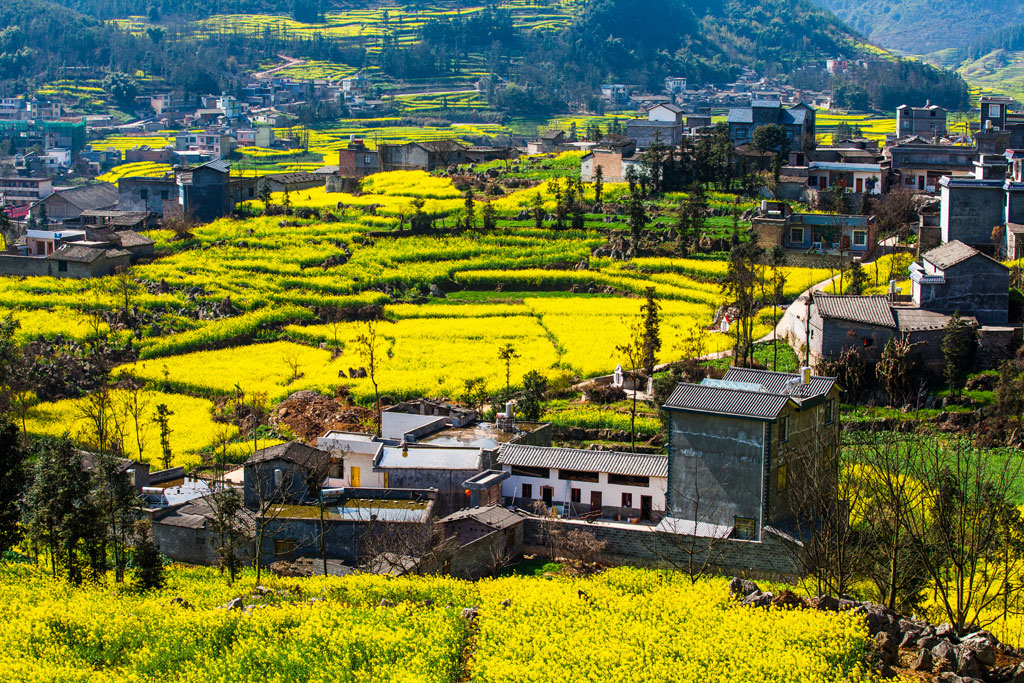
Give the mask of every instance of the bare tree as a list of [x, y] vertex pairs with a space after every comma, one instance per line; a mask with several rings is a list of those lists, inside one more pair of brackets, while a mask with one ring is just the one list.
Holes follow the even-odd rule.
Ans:
[[373, 573], [422, 575], [444, 573], [457, 547], [457, 541], [452, 538], [446, 538], [440, 524], [434, 521], [417, 522], [411, 521], [385, 521], [386, 514], [382, 514], [383, 508], [377, 509], [364, 507], [364, 519], [368, 524], [362, 538], [361, 551], [365, 566]]
[[638, 400], [638, 388], [646, 379], [643, 368], [647, 354], [647, 345], [644, 325], [642, 318], [633, 323], [629, 329], [629, 336], [627, 342], [616, 346], [615, 350], [625, 362], [625, 376], [629, 378], [632, 383], [632, 398], [630, 412], [630, 437], [631, 449], [634, 453], [636, 449], [635, 436], [635, 423]]
[[123, 324], [131, 328], [131, 305], [137, 295], [141, 290], [141, 286], [135, 277], [133, 269], [129, 266], [117, 269], [111, 283], [111, 291], [121, 308], [123, 319]]
[[569, 528], [563, 524], [559, 524], [550, 531], [551, 541], [554, 551], [555, 558], [563, 560], [566, 564], [579, 573], [586, 574], [595, 571], [607, 546], [607, 542], [598, 539], [594, 533], [585, 529]]
[[144, 384], [133, 377], [128, 377], [119, 384], [120, 391], [119, 396], [120, 409], [126, 415], [126, 421], [130, 420], [139, 458], [144, 456], [146, 443], [145, 432], [145, 426], [150, 422], [147, 418], [151, 401], [150, 397], [144, 392]]
[[245, 546], [252, 541], [253, 531], [251, 513], [244, 507], [240, 494], [233, 487], [220, 487], [205, 498], [212, 508], [211, 529], [216, 536], [218, 544], [217, 549], [221, 571], [227, 571], [229, 585], [234, 582], [242, 568]]
[[377, 434], [380, 435], [381, 425], [381, 409], [378, 380], [378, 372], [380, 368], [381, 358], [380, 342], [378, 338], [378, 320], [369, 320], [365, 324], [364, 330], [354, 339], [361, 358], [368, 368], [367, 372], [374, 390]]
[[260, 583], [263, 565], [262, 561], [264, 541], [273, 539], [276, 531], [280, 531], [280, 526], [274, 522], [284, 514], [287, 491], [284, 478], [267, 462], [250, 462], [245, 467], [249, 469], [246, 474], [247, 488], [252, 491], [255, 498], [255, 506], [250, 500], [248, 504], [255, 518], [254, 537], [255, 542], [254, 565], [256, 572], [256, 584]]
[[917, 555], [929, 577], [935, 600], [959, 634], [973, 625], [985, 626], [996, 620], [999, 611], [990, 608], [1008, 604], [1011, 590], [1024, 576], [1024, 559], [1019, 552], [1009, 552], [1014, 540], [1024, 537], [1024, 522], [1012, 499], [1020, 480], [1021, 460], [972, 447], [965, 438], [954, 437], [942, 443], [936, 440], [922, 446], [913, 472], [922, 489], [906, 519], [905, 527]]

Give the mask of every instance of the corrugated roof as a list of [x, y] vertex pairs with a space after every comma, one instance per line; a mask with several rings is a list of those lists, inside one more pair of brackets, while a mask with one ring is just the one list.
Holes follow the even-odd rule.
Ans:
[[685, 383], [678, 385], [664, 405], [668, 409], [678, 409], [724, 415], [731, 415], [764, 420], [774, 420], [792, 398], [779, 394], [739, 390]]
[[[791, 380], [800, 379], [800, 375], [796, 373], [789, 373], [749, 368], [731, 367], [723, 378], [727, 381], [744, 382], [754, 384], [760, 384], [766, 392], [787, 396], [786, 388]], [[836, 378], [818, 376], [812, 376], [806, 390], [802, 391], [799, 396], [791, 396], [797, 401], [828, 393], [836, 383]]]
[[891, 328], [896, 328], [896, 322], [893, 316], [890, 304], [886, 296], [882, 295], [865, 296], [849, 295], [830, 295], [816, 292], [813, 296], [813, 301], [819, 313], [823, 318], [870, 324], [876, 326]]
[[531, 467], [542, 467], [636, 476], [667, 477], [668, 460], [666, 456], [658, 455], [534, 446], [519, 444], [504, 444], [499, 448], [498, 464]]

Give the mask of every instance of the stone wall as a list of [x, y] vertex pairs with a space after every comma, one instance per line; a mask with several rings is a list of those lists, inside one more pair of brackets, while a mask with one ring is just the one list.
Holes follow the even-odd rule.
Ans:
[[525, 542], [524, 552], [545, 555], [551, 553], [547, 535], [554, 530], [581, 530], [593, 533], [597, 540], [607, 542], [602, 558], [605, 564], [686, 569], [692, 547], [695, 563], [700, 564], [709, 556], [711, 566], [719, 573], [764, 578], [793, 577], [803, 572], [796, 553], [798, 549], [768, 528], [763, 531], [761, 541], [746, 541], [731, 539], [723, 539], [710, 542], [706, 539], [655, 531], [648, 526], [613, 525], [566, 520], [529, 518], [524, 522]]
[[515, 561], [522, 557], [524, 542], [524, 523], [520, 522], [509, 528], [496, 530], [459, 547], [450, 561], [447, 573], [456, 578], [476, 579], [488, 574], [495, 563], [495, 558], [506, 552], [510, 560]]

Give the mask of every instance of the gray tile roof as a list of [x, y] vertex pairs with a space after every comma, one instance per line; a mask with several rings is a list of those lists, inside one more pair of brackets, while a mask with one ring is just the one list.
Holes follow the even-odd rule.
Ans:
[[[897, 319], [898, 329], [902, 331], [915, 331], [945, 329], [950, 319], [949, 315], [913, 307], [895, 307], [893, 310]], [[961, 316], [965, 323], [972, 327], [978, 324], [976, 318], [968, 316]]]
[[829, 295], [815, 292], [813, 300], [818, 312], [823, 318], [841, 320], [867, 324], [880, 327], [896, 328], [896, 321], [893, 316], [890, 304], [886, 296], [882, 295], [867, 296], [845, 295]]
[[512, 526], [524, 519], [522, 515], [497, 505], [469, 508], [455, 512], [440, 520], [443, 523], [472, 519], [484, 525], [494, 529], [504, 529]]
[[656, 477], [667, 477], [667, 457], [662, 455], [643, 454], [534, 446], [519, 444], [504, 444], [499, 448], [498, 464], [602, 472], [624, 475]]
[[753, 123], [753, 110], [749, 108], [731, 108], [728, 113], [727, 120], [728, 123]]
[[779, 394], [695, 384], [684, 383], [678, 385], [664, 405], [666, 409], [673, 409], [745, 417], [761, 420], [774, 420], [793, 398]]
[[305, 445], [296, 441], [292, 441], [258, 450], [247, 460], [245, 464], [255, 464], [279, 459], [305, 467], [311, 467], [330, 457], [329, 453]]
[[922, 255], [922, 260], [926, 260], [940, 269], [944, 270], [967, 260], [977, 255], [987, 258], [995, 263], [999, 263], [981, 252], [958, 240], [953, 240], [931, 250]]
[[432, 152], [457, 152], [465, 149], [465, 147], [455, 140], [448, 140], [438, 140], [413, 143], [418, 145], [422, 148]]
[[61, 246], [46, 257], [47, 259], [66, 261], [85, 263], [91, 263], [107, 255], [106, 250], [92, 247], [76, 246], [72, 243]]
[[108, 183], [97, 183], [56, 191], [50, 196], [62, 198], [78, 208], [86, 210], [112, 207], [117, 205], [119, 196], [117, 187]]

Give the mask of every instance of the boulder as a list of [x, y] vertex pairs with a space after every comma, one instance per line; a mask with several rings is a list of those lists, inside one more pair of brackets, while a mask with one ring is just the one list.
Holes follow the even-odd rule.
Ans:
[[875, 635], [875, 644], [877, 652], [884, 662], [891, 664], [896, 664], [898, 649], [898, 644], [895, 638], [889, 633], [885, 631], [881, 631]]
[[811, 601], [815, 609], [825, 611], [838, 611], [840, 608], [840, 601], [835, 597], [828, 595], [821, 595]]
[[931, 652], [926, 649], [921, 649], [911, 668], [915, 671], [932, 672], [933, 658]]
[[461, 612], [461, 617], [467, 620], [471, 620], [475, 619], [478, 615], [478, 608], [474, 606], [472, 607], [464, 608]]
[[983, 671], [983, 667], [976, 653], [972, 650], [965, 648], [961, 651], [957, 664], [956, 673], [962, 677], [978, 677], [982, 675]]
[[395, 603], [387, 599], [381, 599], [379, 603], [378, 602], [378, 607], [394, 607]]
[[944, 683], [965, 683], [964, 679], [952, 672], [944, 672], [938, 676], [935, 680]]
[[915, 643], [916, 647], [931, 649], [938, 645], [941, 641], [934, 636], [927, 635], [919, 638]]
[[229, 610], [239, 610], [243, 609], [244, 605], [243, 599], [240, 597], [235, 598], [221, 606], [219, 609]]
[[[917, 641], [921, 639], [920, 631], [915, 630], [908, 630], [903, 633], [899, 644], [900, 648], [916, 646], [917, 645]], [[919, 647], [925, 647], [923, 644]]]
[[957, 667], [958, 659], [957, 647], [945, 641], [939, 641], [931, 650], [934, 664], [944, 671], [952, 670]]
[[733, 577], [728, 585], [729, 589], [731, 595], [742, 598], [754, 593], [759, 593], [760, 590], [756, 583], [750, 580], [737, 577]]
[[759, 591], [749, 594], [741, 601], [741, 605], [746, 606], [767, 608], [772, 604], [772, 600], [774, 596], [771, 592], [764, 592]]
[[429, 286], [430, 295], [436, 298], [445, 298], [446, 296], [444, 292], [438, 285], [431, 283]]

